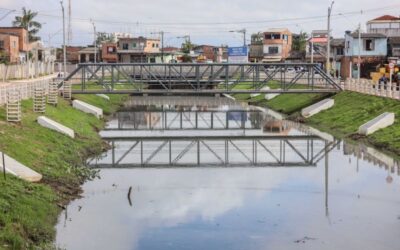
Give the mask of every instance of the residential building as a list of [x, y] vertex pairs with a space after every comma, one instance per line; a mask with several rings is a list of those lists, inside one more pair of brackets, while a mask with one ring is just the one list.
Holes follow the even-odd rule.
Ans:
[[115, 63], [118, 61], [117, 48], [117, 43], [110, 42], [106, 42], [101, 44], [101, 54], [102, 62], [111, 63]]
[[206, 62], [214, 62], [216, 58], [215, 51], [216, 53], [215, 48], [217, 47], [210, 45], [200, 45], [194, 47], [193, 50], [195, 54], [199, 54], [200, 55], [198, 59], [199, 61]]
[[117, 49], [118, 61], [121, 62], [131, 63], [136, 62], [156, 62], [156, 57], [161, 53], [160, 48], [160, 39], [153, 39], [142, 37], [136, 38], [120, 38], [117, 44]]
[[263, 47], [263, 51], [264, 55], [263, 60], [265, 62], [279, 62], [284, 61], [290, 55], [292, 44], [292, 33], [287, 29], [271, 29], [264, 32]]
[[385, 35], [388, 39], [388, 56], [400, 58], [400, 17], [393, 16], [389, 15], [385, 15], [374, 19], [367, 22], [367, 33], [376, 33]]
[[43, 42], [39, 40], [30, 44], [32, 59], [32, 60], [36, 61], [49, 62], [54, 62], [56, 59], [56, 52], [55, 48], [45, 47]]
[[[352, 33], [348, 30], [345, 35], [345, 43], [344, 56], [341, 63], [341, 72], [342, 77], [347, 78], [357, 77], [358, 74], [357, 69], [358, 57], [360, 54], [361, 60], [361, 77], [369, 78], [370, 72], [376, 71], [376, 65], [382, 64], [386, 61], [387, 51], [387, 38], [385, 35], [376, 33], [360, 33], [361, 41], [359, 41], [359, 35], [356, 31]], [[358, 45], [361, 44], [361, 47]]]
[[4, 61], [12, 63], [17, 63], [20, 61], [19, 52], [19, 37], [11, 34], [0, 33], [0, 61]]
[[326, 31], [322, 30], [313, 30], [311, 34], [312, 34], [310, 38], [307, 40], [306, 51], [306, 61], [320, 64], [321, 68], [323, 68], [326, 63], [327, 46], [328, 42], [328, 35]]
[[392, 37], [388, 38], [388, 50], [389, 48], [388, 56], [393, 57], [398, 57], [396, 58], [400, 59], [400, 37]]
[[96, 62], [100, 62], [100, 59], [101, 57], [99, 48], [95, 48], [94, 46], [89, 46], [87, 47], [82, 49], [78, 51], [79, 57], [79, 63], [94, 63], [96, 57]]
[[341, 76], [341, 66], [342, 58], [344, 57], [345, 43], [345, 39], [343, 38], [333, 38], [335, 39], [331, 39], [330, 46], [331, 44], [331, 52], [330, 59], [332, 63], [331, 65], [335, 77], [337, 77]]
[[256, 33], [258, 34], [253, 34], [251, 37], [251, 41], [249, 49], [249, 62], [260, 62], [262, 61], [264, 57], [263, 46], [263, 34], [261, 33]]
[[[67, 62], [72, 64], [76, 64], [80, 62], [80, 56], [79, 51], [83, 49], [85, 47], [81, 46], [66, 46], [66, 60]], [[57, 61], [58, 61], [62, 62], [64, 57], [63, 56], [63, 50], [61, 47], [61, 49], [57, 51]]]
[[19, 60], [17, 61], [22, 62], [27, 61], [28, 56], [28, 52], [30, 49], [28, 36], [28, 32], [26, 29], [19, 27], [0, 27], [0, 33], [2, 34], [6, 34], [11, 35], [19, 37], [18, 38], [19, 56], [18, 54]]
[[400, 37], [400, 17], [393, 16], [389, 15], [385, 15], [374, 19], [367, 22], [367, 32], [370, 33], [376, 33], [385, 35], [387, 37]]

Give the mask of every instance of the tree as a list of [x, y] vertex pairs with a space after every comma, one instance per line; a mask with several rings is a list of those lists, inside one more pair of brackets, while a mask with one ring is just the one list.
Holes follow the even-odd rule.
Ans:
[[28, 30], [29, 37], [29, 41], [32, 42], [40, 40], [40, 37], [35, 35], [39, 32], [39, 31], [42, 26], [41, 23], [38, 22], [34, 20], [38, 13], [39, 12], [33, 12], [30, 10], [26, 10], [25, 6], [22, 9], [22, 16], [16, 16], [14, 21], [12, 23], [14, 27], [22, 27]]
[[113, 34], [111, 34], [104, 32], [97, 32], [97, 36], [95, 37], [97, 37], [96, 41], [97, 45], [98, 45], [104, 42], [113, 42], [115, 39]]
[[182, 44], [181, 48], [183, 53], [188, 54], [189, 54], [191, 50], [194, 50], [192, 49], [196, 46], [188, 40], [187, 40]]
[[187, 40], [182, 44], [181, 49], [183, 53], [185, 53], [182, 57], [182, 61], [185, 62], [192, 62], [192, 57], [190, 55], [190, 51], [192, 51], [195, 46], [195, 45], [188, 40]]
[[255, 33], [251, 35], [251, 44], [254, 45], [262, 45], [263, 43], [263, 33], [259, 32], [257, 33]]
[[301, 52], [305, 52], [306, 51], [306, 47], [307, 43], [308, 35], [306, 32], [301, 31], [299, 35], [294, 37], [293, 39], [292, 46], [292, 50]]

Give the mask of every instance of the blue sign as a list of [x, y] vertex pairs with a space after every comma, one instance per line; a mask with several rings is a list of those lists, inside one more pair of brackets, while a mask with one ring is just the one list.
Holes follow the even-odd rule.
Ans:
[[242, 47], [229, 47], [228, 50], [228, 55], [229, 57], [240, 56], [247, 56], [248, 54], [248, 47], [246, 46]]

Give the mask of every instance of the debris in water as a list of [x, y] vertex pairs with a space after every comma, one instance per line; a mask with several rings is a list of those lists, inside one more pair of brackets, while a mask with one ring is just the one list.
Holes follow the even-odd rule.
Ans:
[[78, 206], [78, 212], [81, 211], [82, 207], [83, 206]]
[[130, 186], [128, 191], [128, 195], [127, 195], [129, 204], [132, 208], [131, 194], [132, 190], [132, 186]]
[[306, 241], [315, 240], [317, 239], [315, 238], [313, 238], [305, 236], [304, 238], [297, 240], [293, 241], [296, 243], [306, 243]]

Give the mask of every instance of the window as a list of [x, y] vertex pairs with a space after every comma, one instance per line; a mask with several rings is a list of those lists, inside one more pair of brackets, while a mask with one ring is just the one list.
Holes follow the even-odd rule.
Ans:
[[159, 44], [157, 42], [156, 44], [156, 48], [159, 48]]
[[16, 41], [13, 41], [13, 48], [16, 48], [17, 46], [17, 45]]
[[0, 41], [0, 49], [4, 49], [4, 41]]
[[279, 47], [269, 47], [268, 50], [268, 54], [278, 54], [279, 52]]
[[137, 43], [133, 42], [135, 43], [132, 43], [132, 47], [135, 48], [137, 47]]
[[123, 47], [122, 45], [123, 49], [122, 47], [123, 50], [128, 50], [129, 48], [129, 44], [127, 43], [123, 43]]
[[372, 39], [366, 39], [364, 43], [364, 49], [367, 51], [373, 51], [374, 49], [374, 40]]
[[336, 50], [336, 55], [344, 55], [344, 51], [343, 47], [337, 47]]
[[152, 43], [152, 47], [155, 48], [155, 43]]
[[266, 40], [270, 40], [281, 39], [281, 34], [265, 34], [265, 38]]
[[107, 47], [107, 52], [111, 54], [116, 52], [115, 49], [116, 48], [112, 46], [108, 46], [110, 47]]

